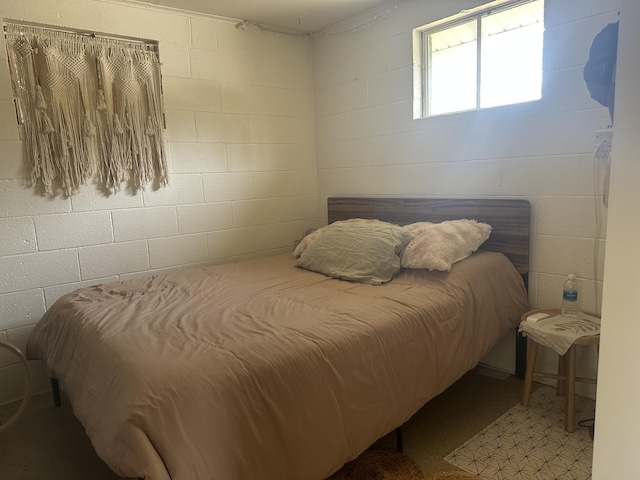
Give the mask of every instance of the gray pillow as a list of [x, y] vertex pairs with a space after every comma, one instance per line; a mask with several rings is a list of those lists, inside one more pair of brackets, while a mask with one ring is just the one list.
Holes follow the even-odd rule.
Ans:
[[407, 244], [413, 239], [413, 234], [399, 226], [383, 222], [378, 223], [339, 223], [329, 225], [303, 252], [297, 262], [297, 266], [333, 277], [356, 282], [378, 285], [388, 282], [399, 272], [402, 253]]
[[351, 218], [351, 219], [337, 221], [331, 224], [319, 228], [304, 236], [293, 252], [295, 257], [300, 257], [303, 252], [314, 242], [317, 237], [329, 228], [333, 228], [337, 225], [348, 223], [361, 223], [374, 224], [377, 226], [389, 225], [389, 223], [374, 219]]

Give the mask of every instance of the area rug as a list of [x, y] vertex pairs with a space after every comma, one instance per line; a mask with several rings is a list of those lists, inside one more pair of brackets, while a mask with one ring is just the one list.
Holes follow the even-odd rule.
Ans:
[[443, 472], [438, 472], [428, 477], [427, 480], [483, 480], [476, 475], [467, 472], [461, 471], [441, 471]]
[[411, 458], [401, 453], [394, 451], [382, 449], [372, 449], [364, 452], [356, 459], [346, 464], [337, 472], [326, 480], [424, 480], [421, 470]]
[[[445, 457], [446, 461], [461, 469], [482, 477], [497, 480], [591, 480], [591, 474], [593, 443], [588, 428], [577, 427], [575, 432], [567, 433], [564, 428], [564, 409], [565, 397], [557, 397], [555, 389], [545, 386], [539, 388], [532, 394], [529, 407], [525, 408], [517, 404], [502, 416]], [[576, 396], [575, 417], [578, 421], [594, 418], [595, 403], [592, 399]]]

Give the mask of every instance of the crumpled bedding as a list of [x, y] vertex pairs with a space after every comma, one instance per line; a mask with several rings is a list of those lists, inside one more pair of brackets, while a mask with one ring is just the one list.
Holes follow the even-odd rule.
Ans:
[[100, 457], [117, 475], [155, 480], [323, 480], [384, 435], [408, 420], [418, 409], [469, 370], [518, 323], [521, 314], [529, 308], [521, 277], [503, 254], [481, 251], [454, 265], [451, 272], [404, 270], [390, 284], [376, 286], [352, 283], [296, 268], [293, 254], [287, 254], [83, 288], [61, 297], [37, 324], [28, 341], [27, 354], [30, 359], [44, 359], [51, 372], [55, 374]]

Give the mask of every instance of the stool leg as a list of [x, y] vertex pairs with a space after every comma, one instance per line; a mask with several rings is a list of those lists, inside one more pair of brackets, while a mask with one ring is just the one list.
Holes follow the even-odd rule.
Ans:
[[575, 346], [571, 346], [566, 355], [566, 396], [565, 427], [566, 431], [570, 433], [575, 431], [574, 407], [575, 407], [575, 385], [576, 355]]
[[562, 396], [566, 395], [566, 384], [567, 380], [566, 375], [567, 371], [565, 354], [558, 357], [558, 372], [557, 391], [557, 395]]
[[536, 341], [530, 340], [529, 342], [528, 349], [527, 362], [521, 404], [521, 405], [528, 408], [532, 389], [533, 375], [534, 373], [539, 345]]

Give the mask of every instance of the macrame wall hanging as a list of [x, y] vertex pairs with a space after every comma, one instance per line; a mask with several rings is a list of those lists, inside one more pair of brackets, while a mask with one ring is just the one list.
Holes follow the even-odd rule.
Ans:
[[66, 32], [45, 28], [6, 23], [4, 27], [12, 82], [19, 120], [24, 126], [31, 185], [35, 187], [41, 184], [48, 195], [55, 195], [58, 185], [67, 196], [75, 193], [81, 185], [96, 177], [107, 190], [116, 192], [124, 188], [139, 189], [148, 185], [165, 186], [168, 182], [163, 135], [163, 118], [160, 65], [157, 49], [154, 44]]

